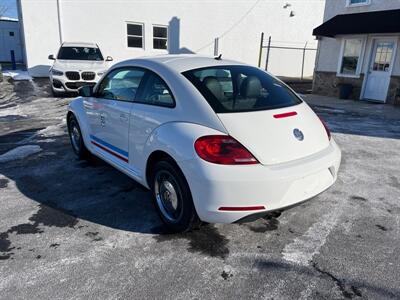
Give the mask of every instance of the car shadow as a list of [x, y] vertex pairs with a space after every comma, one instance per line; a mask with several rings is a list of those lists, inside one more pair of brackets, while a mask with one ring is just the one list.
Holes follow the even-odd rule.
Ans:
[[43, 149], [39, 153], [28, 157], [24, 159], [0, 163], [0, 174], [4, 175], [0, 189], [5, 188], [13, 181], [18, 191], [28, 198], [38, 203], [37, 211], [30, 218], [26, 226], [35, 225], [37, 230], [41, 226], [76, 226], [79, 220], [84, 220], [109, 227], [121, 230], [144, 233], [158, 233], [167, 232], [163, 228], [162, 223], [152, 203], [151, 193], [145, 188], [124, 174], [97, 158], [93, 157], [86, 161], [77, 160], [70, 148], [68, 136], [64, 135], [51, 140], [39, 138], [29, 144], [38, 144]]

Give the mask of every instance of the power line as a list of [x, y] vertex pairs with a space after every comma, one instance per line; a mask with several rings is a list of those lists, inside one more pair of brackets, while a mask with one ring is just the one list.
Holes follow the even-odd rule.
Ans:
[[[220, 35], [216, 38], [222, 38], [230, 32], [240, 24], [254, 9], [262, 0], [256, 0], [255, 2], [245, 14], [237, 21], [230, 27]], [[202, 47], [195, 51], [197, 52], [202, 50], [210, 46], [215, 42], [213, 41], [211, 41], [211, 42]]]

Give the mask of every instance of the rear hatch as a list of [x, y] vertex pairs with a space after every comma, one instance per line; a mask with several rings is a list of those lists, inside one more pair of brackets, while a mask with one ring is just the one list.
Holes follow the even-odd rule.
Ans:
[[230, 135], [246, 147], [259, 161], [262, 165], [272, 165], [291, 161], [315, 154], [329, 146], [329, 140], [327, 134], [323, 125], [316, 114], [304, 102], [297, 105], [280, 109], [246, 112], [224, 113], [219, 113], [218, 116]]

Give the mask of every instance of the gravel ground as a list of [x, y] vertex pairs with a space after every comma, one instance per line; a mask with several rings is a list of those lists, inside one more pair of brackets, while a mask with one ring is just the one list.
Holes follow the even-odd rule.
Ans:
[[327, 122], [343, 152], [343, 162], [337, 183], [326, 192], [299, 206], [248, 224], [218, 225], [205, 225], [200, 229], [187, 234], [166, 234], [152, 205], [149, 192], [124, 175], [99, 160], [77, 161], [73, 155], [65, 129], [66, 106], [70, 99], [57, 99], [49, 97], [47, 82], [42, 80], [33, 82], [6, 82], [0, 83], [0, 273], [0, 299], [110, 299], [125, 298], [148, 299], [294, 299], [351, 299], [355, 298], [378, 299], [400, 299], [400, 108], [310, 96], [307, 100]]

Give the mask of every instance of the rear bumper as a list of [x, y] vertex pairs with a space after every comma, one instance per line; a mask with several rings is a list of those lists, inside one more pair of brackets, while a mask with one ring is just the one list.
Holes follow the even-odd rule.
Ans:
[[[284, 208], [300, 203], [317, 195], [329, 188], [336, 181], [341, 159], [341, 151], [333, 139], [328, 148], [314, 155], [291, 162], [270, 166], [259, 165], [239, 166], [224, 166], [208, 163], [199, 159], [180, 164], [190, 186], [196, 210], [201, 220], [212, 223], [232, 223], [253, 215]], [[220, 207], [247, 207], [250, 206], [262, 206], [266, 208], [253, 211], [220, 211]]]

